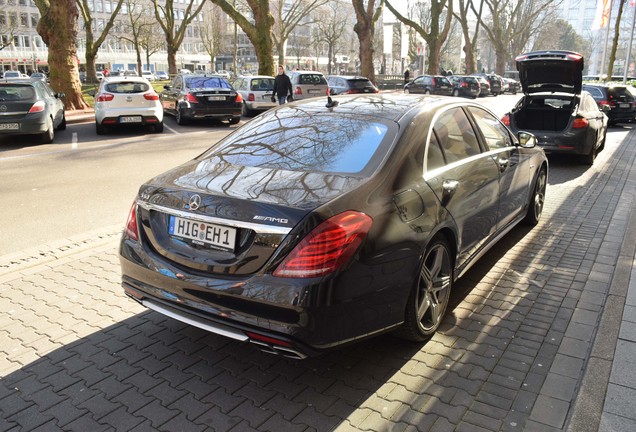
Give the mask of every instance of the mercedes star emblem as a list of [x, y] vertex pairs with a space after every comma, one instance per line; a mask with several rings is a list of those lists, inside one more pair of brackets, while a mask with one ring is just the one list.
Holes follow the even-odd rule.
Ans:
[[199, 195], [195, 194], [190, 197], [189, 204], [189, 208], [192, 210], [196, 210], [200, 207], [201, 203], [201, 198]]

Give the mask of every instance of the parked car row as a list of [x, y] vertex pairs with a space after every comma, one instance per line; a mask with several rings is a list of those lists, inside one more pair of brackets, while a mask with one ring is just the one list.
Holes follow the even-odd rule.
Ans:
[[457, 96], [473, 98], [491, 95], [496, 96], [508, 91], [514, 94], [518, 91], [519, 87], [518, 83], [514, 80], [510, 80], [504, 81], [504, 79], [494, 74], [474, 74], [469, 76], [455, 75], [446, 76], [436, 75], [421, 75], [404, 85], [404, 93], [410, 93], [427, 94], [451, 96]]

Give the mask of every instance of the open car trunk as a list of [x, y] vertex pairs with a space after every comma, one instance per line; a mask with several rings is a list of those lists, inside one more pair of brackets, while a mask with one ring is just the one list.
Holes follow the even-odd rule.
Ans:
[[525, 104], [517, 107], [511, 112], [511, 116], [517, 128], [521, 130], [554, 131], [560, 131], [566, 129], [571, 119], [576, 108], [577, 98], [573, 96], [535, 95], [526, 98]]

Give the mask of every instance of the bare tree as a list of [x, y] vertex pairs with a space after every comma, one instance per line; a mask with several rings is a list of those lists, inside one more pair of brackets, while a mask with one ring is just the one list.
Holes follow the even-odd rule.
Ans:
[[376, 82], [373, 62], [374, 58], [375, 26], [382, 14], [383, 4], [383, 0], [352, 0], [353, 5], [357, 21], [354, 26], [354, 30], [358, 37], [359, 41], [359, 53], [361, 70], [361, 74], [368, 78], [372, 82]]
[[221, 11], [217, 5], [210, 5], [205, 14], [202, 25], [199, 31], [201, 41], [204, 48], [210, 57], [210, 61], [213, 68], [215, 64], [215, 58], [222, 48], [223, 44], [223, 31]]
[[473, 0], [458, 0], [459, 9], [453, 14], [460, 23], [463, 35], [464, 45], [462, 49], [465, 55], [465, 61], [466, 73], [470, 74], [477, 71], [476, 57], [475, 53], [479, 32], [480, 23], [483, 9], [484, 2], [479, 0], [479, 7], [475, 12], [477, 19], [474, 31], [471, 36], [469, 25], [469, 16], [468, 12], [472, 7]]
[[4, 13], [0, 13], [0, 50], [12, 45], [18, 29], [18, 12], [16, 6], [7, 4], [3, 9], [7, 12], [6, 16]]
[[239, 11], [234, 4], [236, 2], [231, 3], [227, 0], [208, 0], [218, 5], [226, 14], [238, 24], [246, 35], [254, 47], [259, 64], [259, 69], [258, 73], [264, 75], [274, 75], [273, 48], [273, 40], [272, 31], [274, 23], [274, 19], [270, 11], [269, 0], [245, 0], [251, 13], [249, 17]]
[[[614, 36], [608, 64], [607, 78], [606, 79], [610, 80], [613, 73], [613, 68], [616, 57], [616, 53], [619, 40], [620, 32], [620, 25], [622, 17], [623, 9], [626, 0], [620, 0], [619, 8], [616, 20], [615, 27]], [[626, 67], [630, 66], [627, 63], [625, 66]]]
[[95, 29], [91, 12], [88, 0], [76, 0], [77, 6], [84, 22], [85, 39], [86, 45], [85, 49], [86, 67], [86, 78], [89, 83], [97, 83], [98, 81], [96, 74], [96, 60], [99, 48], [103, 43], [111, 29], [118, 14], [123, 4], [123, 0], [118, 0], [109, 18], [105, 23], [103, 28], [96, 40], [94, 31], [100, 29]]
[[152, 29], [156, 24], [152, 21], [155, 21], [144, 7], [144, 3], [139, 0], [125, 0], [125, 13], [128, 17], [129, 22], [124, 26], [125, 30], [124, 35], [119, 35], [120, 39], [130, 42], [135, 49], [138, 74], [141, 74], [143, 69], [142, 64], [142, 41], [148, 39], [147, 33], [152, 33]]
[[52, 2], [48, 0], [34, 0], [41, 16], [37, 29], [48, 49], [48, 62], [50, 70], [50, 79], [51, 85], [56, 91], [65, 93], [64, 104], [67, 110], [89, 108], [82, 95], [77, 58], [77, 39], [79, 14], [75, 0], [56, 0]]
[[[401, 22], [415, 30], [425, 41], [429, 48], [428, 52], [427, 73], [435, 75], [439, 73], [441, 49], [447, 38], [450, 31], [453, 11], [453, 0], [431, 0], [429, 5], [423, 2], [418, 2], [412, 7], [414, 16], [413, 20], [403, 16], [394, 8], [388, 0], [385, 0], [387, 7]], [[440, 23], [443, 19], [443, 26], [440, 27]]]
[[186, 32], [188, 26], [199, 14], [205, 4], [205, 0], [201, 0], [198, 6], [195, 7], [196, 0], [187, 0], [185, 9], [180, 9], [178, 1], [174, 0], [152, 0], [155, 15], [157, 22], [163, 31], [165, 36], [169, 74], [177, 74], [177, 63], [176, 59], [177, 53], [184, 39]]
[[316, 31], [316, 38], [315, 42], [323, 42], [327, 47], [327, 52], [328, 62], [327, 73], [332, 75], [332, 64], [335, 64], [335, 57], [337, 53], [337, 47], [346, 29], [347, 19], [347, 15], [339, 12], [339, 5], [333, 1], [317, 10], [315, 15]]
[[[532, 1], [520, 0], [481, 0], [487, 9], [488, 21], [483, 15], [479, 15], [479, 21], [494, 48], [496, 57], [495, 64], [496, 73], [503, 74], [506, 66], [513, 56], [519, 54], [528, 43], [533, 31], [542, 28], [538, 23], [543, 18], [548, 15], [547, 10], [552, 7], [556, 8], [563, 0], [536, 0]], [[470, 7], [477, 16], [478, 13], [473, 2]]]
[[285, 65], [285, 50], [287, 41], [291, 34], [301, 23], [307, 24], [311, 21], [308, 18], [314, 10], [327, 3], [330, 0], [295, 0], [291, 2], [287, 0], [270, 0], [272, 11], [275, 21], [272, 34], [278, 53], [278, 61], [280, 65]]

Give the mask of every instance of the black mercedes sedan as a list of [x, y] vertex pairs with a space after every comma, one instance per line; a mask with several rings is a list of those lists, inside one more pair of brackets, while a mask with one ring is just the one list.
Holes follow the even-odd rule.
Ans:
[[454, 282], [499, 239], [521, 221], [537, 224], [542, 213], [548, 173], [547, 159], [530, 133], [513, 134], [489, 111], [479, 104], [443, 97], [396, 94], [322, 97], [283, 105], [254, 118], [196, 158], [143, 184], [132, 206], [120, 246], [123, 287], [127, 295], [154, 311], [224, 336], [253, 343], [265, 351], [297, 359], [391, 330], [410, 340], [425, 341], [433, 335], [443, 318]]
[[187, 74], [178, 74], [170, 85], [165, 85], [159, 96], [165, 114], [174, 116], [178, 124], [182, 125], [195, 120], [206, 119], [212, 119], [228, 121], [230, 125], [239, 123], [243, 106], [243, 99], [240, 93], [234, 89], [225, 77], [219, 75], [199, 74], [185, 73]]

